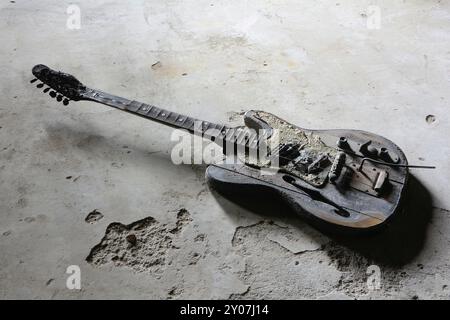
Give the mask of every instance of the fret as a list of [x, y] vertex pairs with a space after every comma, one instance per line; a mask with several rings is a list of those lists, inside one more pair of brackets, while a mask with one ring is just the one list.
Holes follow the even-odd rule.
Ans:
[[140, 107], [139, 109], [139, 113], [143, 115], [147, 115], [149, 108], [149, 106], [143, 103]]
[[190, 128], [192, 130], [196, 129], [195, 128], [196, 119], [190, 117], [190, 119], [189, 117], [191, 123]]
[[234, 143], [233, 140], [233, 138], [235, 134], [236, 129], [235, 128], [231, 128], [226, 134], [225, 140], [226, 140], [230, 142]]
[[189, 118], [185, 116], [183, 116], [179, 119], [177, 120], [181, 122], [180, 126], [184, 128], [185, 128], [185, 124], [187, 119]]
[[249, 148], [256, 148], [258, 141], [258, 134], [256, 133], [254, 133], [252, 137], [249, 141], [248, 144]]
[[137, 111], [139, 108], [140, 107], [140, 103], [134, 100], [132, 101], [126, 105], [126, 110], [129, 111], [133, 112], [137, 112]]
[[[194, 121], [197, 123], [197, 130], [203, 134], [207, 130], [208, 126], [208, 122], [203, 121], [199, 120]], [[206, 129], [205, 127], [206, 125]]]
[[219, 124], [213, 124], [214, 129], [215, 129], [219, 131], [221, 130], [218, 130], [218, 127], [222, 126]]
[[224, 138], [223, 131], [220, 129], [221, 128], [225, 126], [219, 125], [220, 128], [217, 128], [217, 126], [216, 124], [214, 129], [213, 127], [213, 131], [216, 138], [224, 139], [222, 138]]
[[260, 142], [267, 142], [265, 141], [267, 137], [266, 138], [266, 133], [265, 131], [260, 134], [259, 135], [257, 140], [256, 141], [257, 146], [258, 146], [262, 143]]
[[247, 131], [245, 130], [241, 130], [241, 132], [238, 136], [236, 140], [236, 143], [239, 144], [243, 144], [243, 142], [247, 136]]
[[209, 128], [209, 124], [211, 124], [205, 121], [202, 121], [202, 124], [203, 132], [206, 132]]
[[222, 139], [223, 139], [224, 135], [224, 130], [226, 126], [224, 125], [220, 125], [219, 123], [218, 127], [219, 126], [217, 137], [217, 138]]
[[238, 137], [240, 129], [238, 128], [234, 129], [231, 130], [233, 130], [230, 135], [230, 137], [226, 140], [229, 140], [232, 144], [236, 143], [237, 135]]
[[208, 131], [209, 136], [217, 136], [217, 131], [218, 133], [216, 126], [217, 125], [209, 122], [207, 126], [207, 130], [206, 128], [205, 132]]
[[186, 118], [184, 122], [183, 123], [183, 127], [188, 130], [193, 131], [194, 121], [191, 117], [186, 116]]
[[251, 142], [257, 137], [257, 132], [256, 132], [252, 130], [249, 136], [248, 137], [248, 141], [247, 139], [246, 144], [248, 144], [250, 147]]
[[227, 131], [226, 138], [228, 140], [230, 140], [235, 133], [235, 130], [236, 132], [237, 128], [229, 128], [231, 129]]
[[155, 107], [151, 105], [146, 105], [148, 106], [148, 110], [146, 114], [147, 115], [151, 113], [151, 110]]
[[224, 126], [224, 129], [222, 129], [218, 136], [218, 139], [221, 139], [223, 142], [224, 145], [226, 142], [226, 136], [228, 131], [232, 129], [228, 128], [225, 127], [227, 126]]
[[233, 128], [226, 128], [224, 132], [223, 133], [224, 138], [225, 140], [228, 134], [232, 129]]
[[217, 124], [216, 127], [218, 125], [219, 127], [219, 132], [222, 133], [222, 132], [225, 127], [225, 125], [224, 125]]
[[164, 120], [167, 120], [171, 113], [172, 112], [170, 112], [166, 110], [164, 110], [163, 114], [160, 115], [162, 116]]
[[191, 119], [193, 120], [193, 124], [192, 128], [193, 130], [198, 132], [202, 131], [202, 126], [201, 128], [202, 122], [195, 118]]
[[236, 144], [241, 144], [243, 139], [244, 138], [246, 134], [245, 130], [241, 129], [239, 129], [239, 132], [236, 137]]
[[151, 117], [156, 118], [159, 113], [160, 113], [161, 109], [156, 107], [155, 106], [152, 110], [152, 112], [150, 114]]
[[169, 122], [175, 124], [179, 115], [178, 113], [172, 112], [168, 118], [167, 119]]
[[157, 117], [160, 121], [165, 119], [167, 115], [167, 111], [165, 109], [161, 109], [161, 110]]
[[204, 132], [205, 136], [206, 137], [213, 141], [214, 141], [218, 138], [220, 133], [218, 129], [217, 130], [217, 125], [213, 124]]
[[250, 145], [257, 136], [257, 133], [256, 132], [252, 132], [250, 136], [249, 135], [248, 144]]

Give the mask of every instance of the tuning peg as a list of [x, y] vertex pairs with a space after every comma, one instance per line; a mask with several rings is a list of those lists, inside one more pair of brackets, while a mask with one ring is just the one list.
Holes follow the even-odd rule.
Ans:
[[59, 94], [56, 99], [57, 99], [58, 102], [62, 101], [63, 96], [60, 94]]
[[36, 85], [37, 88], [41, 88], [45, 85], [42, 83], [40, 83]]
[[63, 101], [63, 103], [66, 107], [69, 103], [69, 99], [65, 98]]
[[30, 79], [30, 83], [33, 83], [37, 81], [39, 79], [35, 78], [31, 80]]
[[43, 92], [46, 93], [50, 90], [50, 87], [48, 87], [44, 89]]
[[56, 96], [56, 92], [54, 91], [50, 91], [49, 94], [52, 98], [55, 98]]

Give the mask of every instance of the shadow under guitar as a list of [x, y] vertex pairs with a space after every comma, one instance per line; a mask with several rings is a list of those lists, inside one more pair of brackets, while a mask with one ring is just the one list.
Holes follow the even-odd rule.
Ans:
[[[407, 193], [402, 206], [399, 211], [385, 227], [367, 234], [345, 235], [334, 232], [331, 227], [325, 229], [315, 226], [320, 231], [331, 239], [335, 243], [363, 256], [374, 263], [383, 266], [400, 267], [406, 264], [419, 254], [424, 245], [426, 238], [426, 230], [432, 214], [432, 206], [430, 194], [417, 178], [410, 174], [409, 179]], [[220, 190], [220, 192], [210, 188], [219, 203], [227, 213], [237, 212], [236, 205], [269, 219], [274, 218], [285, 218], [292, 222], [293, 218], [299, 219], [298, 215], [285, 203], [280, 200], [275, 194], [268, 192], [264, 194], [252, 192], [250, 190], [228, 191]], [[308, 222], [300, 220], [299, 224]]]
[[[401, 266], [412, 260], [421, 250], [425, 242], [427, 225], [431, 218], [432, 210], [431, 196], [424, 186], [410, 173], [406, 197], [403, 201], [403, 207], [393, 219], [387, 227], [375, 233], [356, 237], [339, 235], [329, 230], [318, 229], [336, 243], [355, 252], [380, 265]], [[292, 222], [293, 228], [306, 223], [285, 203], [275, 194], [265, 193], [252, 187], [246, 192], [242, 192], [242, 189], [228, 188], [228, 192], [221, 190], [219, 194], [211, 188], [212, 193], [216, 198], [218, 202], [228, 214], [237, 213], [236, 205], [270, 219], [283, 217]], [[45, 145], [57, 146], [73, 145], [83, 151], [90, 152], [94, 150], [103, 152], [91, 153], [98, 156], [115, 152], [121, 153], [117, 146], [124, 144], [130, 145], [130, 141], [118, 141], [101, 136], [95, 127], [82, 131], [63, 125], [46, 128], [48, 141], [44, 141]], [[140, 165], [147, 166], [147, 161], [158, 162], [162, 165], [167, 165], [169, 170], [172, 165], [165, 154], [155, 154], [149, 161], [147, 148], [131, 147], [135, 156], [129, 159], [134, 166]], [[181, 167], [191, 171], [193, 167], [189, 166]], [[308, 233], [308, 228], [302, 228], [302, 232]], [[206, 166], [193, 166], [199, 169]]]

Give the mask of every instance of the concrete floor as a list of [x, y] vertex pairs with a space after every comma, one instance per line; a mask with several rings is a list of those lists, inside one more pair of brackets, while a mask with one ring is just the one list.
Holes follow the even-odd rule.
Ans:
[[[68, 1], [14, 1], [0, 3], [0, 89], [0, 298], [228, 298], [353, 299], [402, 298], [407, 299], [450, 298], [450, 201], [448, 185], [450, 181], [449, 144], [450, 4], [445, 1], [306, 1], [199, 1], [134, 1], [132, 6], [121, 1], [77, 1], [81, 9], [81, 29], [72, 31], [66, 27]], [[437, 170], [413, 170], [404, 216], [384, 232], [371, 238], [349, 239], [330, 237], [318, 232], [276, 204], [264, 210], [243, 207], [210, 191], [205, 183], [203, 166], [172, 165], [169, 154], [175, 142], [169, 142], [171, 129], [94, 103], [80, 102], [64, 107], [29, 84], [31, 67], [39, 62], [74, 74], [87, 85], [122, 96], [154, 104], [211, 121], [240, 124], [239, 112], [252, 108], [263, 109], [307, 128], [341, 128], [362, 129], [386, 136], [403, 148], [411, 164], [437, 165]], [[124, 238], [132, 227], [139, 227], [138, 236], [147, 241], [136, 256], [127, 256]], [[68, 265], [79, 265], [81, 272], [81, 290], [69, 290], [66, 286]], [[377, 265], [381, 272], [381, 289], [371, 288], [366, 284], [368, 266]], [[373, 18], [369, 5], [380, 7], [380, 29], [367, 28], [367, 20]], [[126, 256], [121, 262], [114, 262], [116, 255]], [[87, 215], [97, 209], [99, 214]]]

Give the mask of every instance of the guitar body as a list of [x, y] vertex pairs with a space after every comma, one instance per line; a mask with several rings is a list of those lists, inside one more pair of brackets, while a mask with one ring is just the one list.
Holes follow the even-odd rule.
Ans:
[[386, 224], [399, 209], [405, 191], [408, 178], [408, 168], [435, 168], [428, 166], [410, 166], [403, 152], [398, 146], [386, 138], [367, 132], [355, 130], [310, 130], [299, 127], [269, 113], [261, 111], [248, 111], [244, 116], [245, 126], [234, 128], [197, 119], [133, 100], [130, 100], [87, 87], [72, 75], [53, 70], [44, 65], [37, 65], [31, 70], [35, 78], [31, 82], [42, 81], [35, 86], [66, 106], [71, 101], [87, 100], [109, 106], [174, 128], [183, 129], [220, 145], [224, 154], [223, 161], [209, 165], [206, 172], [206, 178], [210, 185], [219, 191], [250, 192], [264, 197], [264, 192], [269, 192], [288, 204], [296, 212], [315, 224], [348, 231], [364, 231], [373, 230]]
[[[313, 148], [317, 148], [317, 141], [321, 141], [326, 153], [330, 148], [332, 153], [340, 149], [335, 144], [342, 137], [346, 137], [347, 143], [355, 153], [351, 155], [347, 154], [341, 173], [341, 177], [332, 184], [328, 182], [311, 183], [308, 177], [295, 175], [283, 170], [275, 173], [262, 174], [260, 169], [251, 164], [245, 162], [228, 164], [226, 162], [212, 165], [207, 168], [206, 177], [209, 184], [219, 192], [236, 192], [262, 194], [268, 192], [278, 197], [289, 205], [296, 212], [314, 224], [325, 226], [332, 226], [345, 231], [366, 231], [380, 227], [386, 224], [399, 208], [402, 197], [406, 189], [408, 174], [408, 169], [404, 167], [387, 168], [387, 177], [383, 190], [377, 194], [373, 188], [377, 177], [381, 171], [370, 163], [365, 163], [361, 172], [357, 170], [362, 160], [365, 156], [358, 151], [363, 144], [370, 140], [374, 148], [389, 150], [396, 162], [407, 163], [406, 157], [399, 147], [386, 138], [366, 132], [357, 130], [308, 130], [291, 124], [269, 113], [258, 111], [249, 111], [244, 116], [244, 120], [247, 126], [255, 129], [276, 130], [283, 136], [283, 130], [289, 131], [285, 136], [291, 137], [293, 143], [304, 144], [304, 136], [309, 137], [315, 144]], [[310, 178], [322, 175], [320, 173]]]

